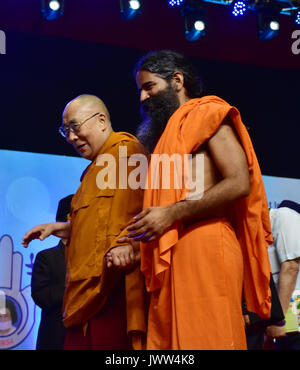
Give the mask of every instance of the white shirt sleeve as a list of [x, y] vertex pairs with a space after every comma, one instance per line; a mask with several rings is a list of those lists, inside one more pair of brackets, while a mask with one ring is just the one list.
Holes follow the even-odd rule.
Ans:
[[289, 208], [284, 207], [276, 209], [270, 209], [270, 216], [272, 233], [274, 241], [274, 245], [280, 264], [285, 261], [300, 258], [300, 214]]

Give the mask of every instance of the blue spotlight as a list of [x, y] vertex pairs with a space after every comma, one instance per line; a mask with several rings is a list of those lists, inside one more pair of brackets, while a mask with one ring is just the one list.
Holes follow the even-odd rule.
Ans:
[[171, 7], [178, 7], [182, 5], [185, 0], [168, 0], [168, 5]]
[[232, 2], [231, 7], [231, 11], [232, 13], [235, 17], [242, 16], [246, 13], [248, 7], [245, 1], [237, 0], [236, 0]]
[[123, 18], [127, 20], [133, 19], [135, 17], [139, 14], [141, 13], [141, 1], [139, 0], [120, 0], [120, 11]]
[[181, 14], [183, 16], [184, 22], [185, 38], [189, 41], [196, 41], [201, 37], [205, 36], [206, 32], [206, 8], [200, 5], [196, 6], [187, 5], [182, 9]]
[[295, 11], [294, 16], [294, 23], [298, 25], [300, 25], [300, 11], [299, 9]]
[[63, 14], [64, 10], [64, 1], [52, 0], [48, 1], [46, 0], [42, 0], [41, 3], [41, 11], [43, 15], [43, 17], [47, 20], [54, 20], [58, 18]]
[[258, 30], [258, 36], [259, 40], [269, 40], [278, 35], [279, 33], [280, 25], [279, 18], [281, 9], [279, 5], [275, 4], [272, 6], [266, 6], [263, 4], [256, 4], [255, 11], [257, 12]]

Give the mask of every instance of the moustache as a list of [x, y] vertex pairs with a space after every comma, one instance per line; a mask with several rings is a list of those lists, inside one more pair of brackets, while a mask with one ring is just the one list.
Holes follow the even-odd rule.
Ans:
[[152, 99], [153, 98], [148, 98], [147, 100], [142, 103], [141, 102], [140, 109], [141, 113], [148, 114], [150, 110], [151, 111], [154, 107], [154, 105]]
[[144, 101], [140, 106], [140, 112], [142, 115], [142, 116], [151, 114], [154, 110], [159, 109], [164, 109], [166, 104], [165, 100], [160, 96], [159, 95], [157, 96], [153, 96]]

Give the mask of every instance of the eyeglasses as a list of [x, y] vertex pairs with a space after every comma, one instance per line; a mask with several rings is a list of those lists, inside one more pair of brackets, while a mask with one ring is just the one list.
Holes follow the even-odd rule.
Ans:
[[100, 113], [98, 112], [91, 116], [79, 123], [78, 123], [74, 121], [70, 121], [68, 125], [66, 125], [62, 124], [59, 128], [59, 131], [64, 138], [68, 138], [71, 130], [75, 134], [79, 133], [81, 126], [86, 122], [94, 117]]

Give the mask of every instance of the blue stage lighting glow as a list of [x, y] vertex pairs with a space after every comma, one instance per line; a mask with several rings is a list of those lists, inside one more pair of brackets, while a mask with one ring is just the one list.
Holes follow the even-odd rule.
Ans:
[[238, 16], [243, 16], [245, 13], [247, 9], [247, 5], [246, 4], [244, 1], [235, 1], [232, 8], [232, 14], [237, 17]]
[[142, 1], [138, 0], [120, 0], [120, 12], [122, 17], [126, 20], [130, 20], [134, 18], [141, 13], [142, 7]]
[[64, 10], [64, 0], [59, 1], [55, 0], [50, 0], [52, 1], [46, 0], [42, 0], [42, 4], [41, 11], [45, 19], [50, 21], [51, 20], [55, 20], [61, 16], [63, 14]]
[[193, 6], [188, 5], [184, 6], [181, 10], [181, 14], [183, 18], [184, 25], [185, 35], [186, 40], [191, 41], [197, 41], [200, 37], [204, 37], [206, 34], [206, 16], [207, 10], [206, 6], [198, 4], [198, 6]]
[[168, 0], [168, 3], [170, 7], [174, 7], [181, 6], [183, 4], [184, 0]]
[[[188, 41], [196, 41], [201, 37], [205, 36], [206, 32], [206, 27], [204, 19], [196, 19], [192, 20], [192, 19], [189, 21], [186, 20], [186, 25], [185, 36]], [[189, 26], [188, 24], [189, 22]]]
[[253, 10], [256, 12], [257, 19], [258, 39], [262, 41], [266, 41], [278, 36], [280, 29], [280, 14], [282, 7], [281, 5], [275, 2], [271, 4], [268, 4], [262, 1], [259, 1], [254, 4]]
[[295, 23], [298, 25], [300, 25], [300, 10], [298, 10], [298, 11], [295, 18]]

